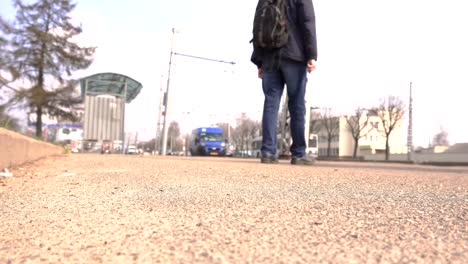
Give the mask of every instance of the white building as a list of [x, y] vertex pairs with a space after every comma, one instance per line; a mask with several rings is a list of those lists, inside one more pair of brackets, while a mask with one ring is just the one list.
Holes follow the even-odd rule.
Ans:
[[[375, 115], [371, 115], [367, 116], [367, 113], [364, 113], [360, 120], [360, 124], [364, 124], [368, 118], [368, 123], [361, 133], [361, 135], [366, 135], [359, 139], [359, 145], [357, 153], [357, 156], [367, 155], [372, 154], [385, 153], [386, 137], [381, 131], [383, 131], [383, 126], [381, 118]], [[334, 135], [331, 140], [329, 156], [340, 157], [352, 157], [354, 149], [354, 140], [347, 121], [350, 117], [344, 116], [336, 117], [332, 124], [336, 127]], [[390, 135], [389, 141], [390, 153], [393, 154], [400, 154], [407, 153], [407, 149], [405, 135], [405, 131], [402, 119], [396, 125]], [[325, 126], [320, 123], [324, 121], [319, 119], [318, 123], [319, 133], [318, 131], [319, 142], [319, 156], [328, 156], [328, 143], [329, 133]]]

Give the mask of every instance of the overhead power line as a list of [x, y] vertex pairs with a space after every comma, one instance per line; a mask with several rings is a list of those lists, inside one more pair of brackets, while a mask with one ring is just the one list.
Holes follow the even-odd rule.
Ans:
[[164, 103], [163, 101], [165, 111], [164, 112], [163, 131], [161, 147], [161, 154], [166, 156], [167, 147], [168, 127], [167, 120], [168, 122], [169, 102], [169, 93], [171, 73], [171, 69], [172, 65], [173, 55], [188, 57], [188, 58], [204, 60], [213, 62], [230, 64], [234, 66], [235, 62], [229, 62], [227, 61], [208, 58], [173, 52], [175, 36], [176, 31], [173, 27], [172, 32], [172, 39], [170, 56], [168, 74], [167, 85]]
[[231, 64], [232, 65], [236, 64], [235, 62], [231, 62], [227, 61], [214, 59], [202, 57], [196, 56], [185, 54], [178, 53], [174, 52], [174, 56], [175, 55], [186, 57], [197, 59], [199, 59], [209, 61], [221, 63]]

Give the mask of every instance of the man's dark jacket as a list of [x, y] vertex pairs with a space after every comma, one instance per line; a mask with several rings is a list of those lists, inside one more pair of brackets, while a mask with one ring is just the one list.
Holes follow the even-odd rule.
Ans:
[[[289, 36], [288, 43], [281, 50], [281, 58], [306, 63], [310, 59], [317, 60], [317, 46], [315, 20], [315, 14], [312, 0], [286, 0], [288, 7], [288, 28]], [[260, 48], [256, 48], [254, 44], [254, 50], [252, 54], [251, 61], [260, 68], [264, 64], [271, 62], [274, 53]]]

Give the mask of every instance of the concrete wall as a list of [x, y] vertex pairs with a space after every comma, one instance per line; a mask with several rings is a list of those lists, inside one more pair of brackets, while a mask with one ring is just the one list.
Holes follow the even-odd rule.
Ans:
[[36, 140], [2, 128], [0, 128], [0, 170], [10, 167], [15, 166], [49, 156], [56, 155], [64, 154], [64, 148], [48, 143]]

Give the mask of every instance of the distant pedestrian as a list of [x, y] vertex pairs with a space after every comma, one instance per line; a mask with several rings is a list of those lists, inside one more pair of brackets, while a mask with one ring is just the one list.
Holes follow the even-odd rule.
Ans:
[[253, 41], [254, 48], [251, 60], [258, 68], [258, 75], [262, 80], [262, 86], [265, 98], [263, 107], [261, 161], [263, 163], [278, 163], [277, 148], [277, 128], [278, 112], [285, 83], [287, 87], [288, 105], [290, 116], [290, 126], [292, 138], [292, 143], [290, 150], [292, 156], [291, 164], [311, 165], [316, 161], [313, 157], [306, 155], [306, 140], [304, 131], [305, 125], [305, 98], [307, 75], [315, 69], [317, 57], [317, 47], [315, 23], [315, 14], [312, 0], [259, 0], [257, 6], [254, 20]]

